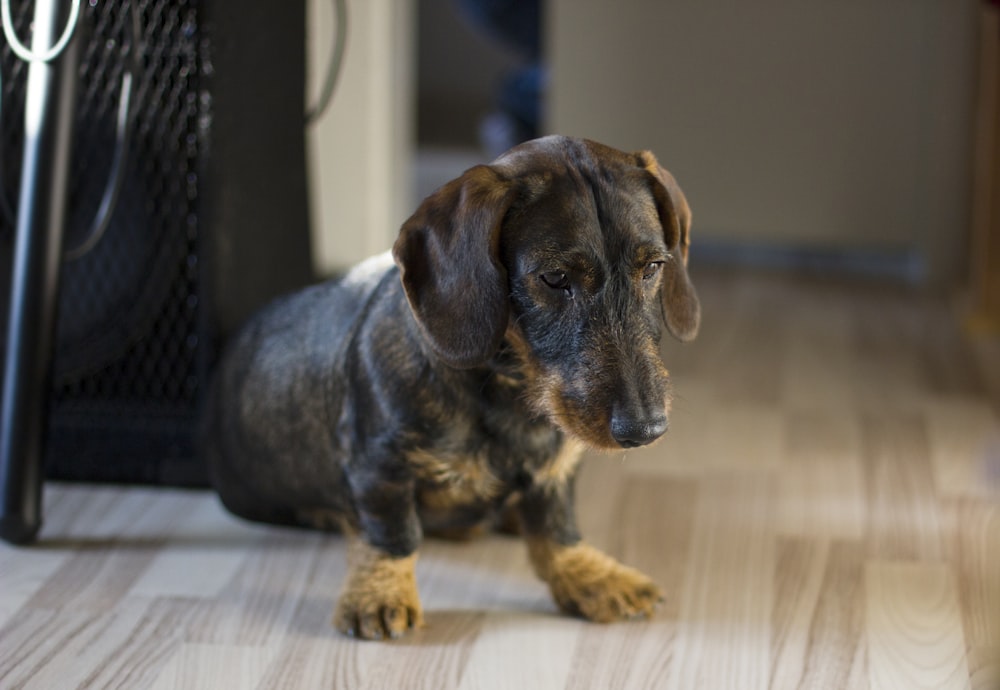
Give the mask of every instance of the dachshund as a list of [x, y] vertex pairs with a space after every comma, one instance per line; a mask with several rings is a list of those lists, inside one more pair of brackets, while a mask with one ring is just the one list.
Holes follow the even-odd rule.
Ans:
[[276, 300], [252, 317], [229, 343], [217, 369], [205, 417], [205, 452], [213, 485], [227, 510], [248, 520], [342, 531], [348, 538], [348, 572], [334, 615], [335, 628], [364, 639], [395, 638], [422, 624], [423, 616], [413, 571], [423, 534], [465, 534], [509, 511], [516, 515], [534, 569], [563, 611], [597, 622], [649, 616], [663, 596], [654, 581], [585, 543], [575, 525], [573, 480], [584, 448], [619, 451], [652, 443], [667, 430], [672, 389], [658, 348], [663, 326], [681, 342], [694, 339], [700, 323], [700, 305], [687, 271], [691, 212], [677, 183], [650, 152], [627, 153], [585, 139], [551, 136], [518, 145], [488, 165], [477, 165], [431, 194], [402, 226], [391, 252], [363, 262], [344, 276]]

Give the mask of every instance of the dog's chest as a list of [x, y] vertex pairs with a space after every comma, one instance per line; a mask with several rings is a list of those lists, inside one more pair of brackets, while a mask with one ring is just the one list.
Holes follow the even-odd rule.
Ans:
[[483, 425], [483, 420], [471, 421], [467, 418], [456, 419], [449, 433], [435, 444], [409, 453], [408, 460], [417, 480], [417, 505], [425, 528], [444, 530], [467, 528], [482, 522], [502, 507], [508, 497], [531, 483], [534, 475], [560, 454], [562, 435], [547, 425], [510, 421], [501, 429]]
[[502, 501], [508, 490], [506, 484], [490, 465], [488, 456], [484, 454], [457, 454], [416, 451], [410, 455], [409, 459], [417, 477], [416, 495], [418, 510], [425, 527], [432, 529], [465, 527], [481, 521], [498, 501]]

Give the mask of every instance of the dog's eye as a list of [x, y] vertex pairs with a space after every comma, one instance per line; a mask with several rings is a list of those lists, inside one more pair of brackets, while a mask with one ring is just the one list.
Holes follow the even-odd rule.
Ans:
[[642, 275], [644, 280], [648, 280], [654, 277], [661, 270], [663, 263], [662, 261], [655, 261], [649, 263], [644, 267]]
[[543, 282], [550, 288], [568, 290], [569, 286], [569, 279], [566, 273], [562, 271], [549, 271], [541, 274], [540, 277]]

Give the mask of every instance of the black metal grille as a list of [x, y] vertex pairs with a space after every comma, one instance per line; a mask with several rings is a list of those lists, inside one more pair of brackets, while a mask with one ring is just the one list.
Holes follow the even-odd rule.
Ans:
[[[104, 238], [82, 259], [64, 264], [61, 277], [47, 464], [50, 476], [137, 481], [169, 481], [156, 459], [193, 458], [195, 420], [206, 377], [208, 350], [203, 326], [199, 231], [199, 160], [205, 144], [201, 123], [208, 121], [209, 98], [199, 89], [202, 65], [197, 2], [185, 0], [90, 0], [81, 14], [81, 54], [66, 246], [75, 246], [87, 236], [108, 178], [115, 147], [115, 126], [121, 78], [132, 39], [128, 11], [138, 9], [141, 29], [140, 71], [133, 90], [133, 127], [119, 200]], [[3, 193], [14, 208], [20, 175], [24, 96], [27, 68], [4, 44], [0, 49], [3, 90], [0, 161]], [[8, 276], [14, 233], [10, 221], [0, 216], [0, 276]], [[12, 0], [13, 15], [23, 41], [29, 41], [32, 2]], [[6, 328], [7, 285], [0, 287], [0, 336]]]

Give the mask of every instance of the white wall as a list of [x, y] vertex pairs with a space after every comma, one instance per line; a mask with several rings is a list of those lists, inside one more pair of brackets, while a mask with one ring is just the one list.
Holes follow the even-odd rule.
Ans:
[[[414, 129], [413, 65], [414, 59], [414, 0], [348, 0], [348, 35], [342, 71], [332, 103], [323, 118], [309, 130], [313, 246], [316, 268], [322, 274], [333, 272], [390, 247], [403, 220], [411, 213], [411, 170]], [[331, 0], [309, 0], [308, 52], [310, 105], [316, 100], [323, 80], [334, 33], [334, 16]]]

